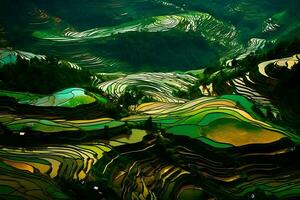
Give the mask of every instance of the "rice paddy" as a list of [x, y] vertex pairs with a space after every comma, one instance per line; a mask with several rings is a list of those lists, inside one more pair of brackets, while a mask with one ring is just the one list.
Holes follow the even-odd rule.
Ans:
[[156, 100], [160, 102], [184, 102], [184, 99], [177, 98], [173, 96], [173, 91], [183, 90], [187, 90], [189, 86], [193, 85], [197, 79], [194, 77], [186, 74], [172, 73], [140, 73], [136, 74], [133, 74], [110, 81], [98, 84], [96, 87], [113, 96], [114, 97], [119, 97], [128, 89], [135, 86], [142, 90], [146, 94], [152, 97]]
[[300, 43], [298, 38], [290, 40], [299, 33], [298, 0], [277, 1], [233, 0], [198, 1], [184, 0], [154, 0], [50, 1], [46, 2], [1, 0], [0, 12], [0, 199], [29, 199], [40, 200], [95, 199], [188, 200], [192, 199], [217, 200], [295, 200], [300, 198], [300, 152], [298, 91], [300, 87], [298, 83], [300, 54], [295, 54]]
[[[252, 103], [245, 98], [244, 97], [232, 95], [233, 96], [209, 97], [203, 98], [186, 103], [147, 103], [139, 105], [134, 111], [137, 114], [123, 119], [122, 120], [130, 123], [140, 123], [147, 120], [150, 116], [154, 123], [159, 127], [166, 129], [167, 133], [178, 135], [183, 135], [198, 139], [205, 137], [220, 143], [225, 143], [236, 146], [251, 144], [266, 143], [271, 143], [285, 137], [285, 131], [270, 124], [261, 121], [256, 113], [252, 109]], [[217, 129], [217, 128], [219, 124], [223, 128]]]

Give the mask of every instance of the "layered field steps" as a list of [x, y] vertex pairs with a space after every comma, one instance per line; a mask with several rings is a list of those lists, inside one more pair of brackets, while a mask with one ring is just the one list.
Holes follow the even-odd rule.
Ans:
[[113, 96], [114, 97], [120, 97], [125, 91], [131, 87], [135, 86], [143, 91], [148, 95], [152, 97], [156, 100], [160, 102], [183, 102], [187, 100], [174, 97], [173, 92], [180, 90], [187, 90], [189, 86], [193, 85], [197, 79], [190, 75], [182, 73], [139, 73], [137, 74], [133, 74], [110, 81], [98, 84], [98, 86], [96, 82], [96, 87]]
[[[260, 197], [283, 199], [300, 195], [298, 188], [300, 187], [298, 168], [299, 163], [294, 160], [292, 166], [290, 158], [298, 156], [299, 137], [285, 129], [263, 119], [253, 108], [253, 103], [243, 96], [233, 95], [228, 95], [216, 97], [206, 97], [186, 102], [151, 102], [132, 107], [131, 115], [119, 121], [103, 117], [100, 110], [96, 110], [95, 103], [102, 104], [107, 101], [79, 88], [71, 88], [54, 94], [50, 97], [34, 96], [28, 95], [28, 100], [19, 93], [3, 93], [1, 99], [1, 122], [14, 134], [6, 137], [14, 137], [14, 142], [10, 141], [9, 146], [2, 145], [0, 150], [1, 158], [1, 169], [11, 172], [3, 177], [2, 187], [6, 188], [0, 195], [9, 195], [24, 198], [40, 199], [46, 196], [50, 199], [65, 199], [69, 195], [57, 185], [53, 184], [51, 180], [58, 180], [66, 183], [78, 185], [88, 191], [96, 191], [98, 196], [115, 195], [114, 198], [130, 199], [134, 198], [141, 199], [167, 199], [171, 198], [178, 199], [241, 199], [255, 196]], [[57, 144], [52, 144], [53, 139], [43, 142], [43, 138], [50, 134], [62, 141]], [[21, 190], [27, 194], [14, 192], [15, 183], [27, 185]], [[79, 105], [65, 102], [74, 100], [78, 97], [87, 99]], [[117, 132], [114, 127], [143, 127], [149, 130], [134, 129], [130, 130], [121, 128]], [[78, 131], [87, 133], [84, 140], [75, 140]], [[52, 184], [54, 195], [48, 195], [47, 184]], [[84, 117], [74, 114], [83, 108], [87, 111]], [[41, 143], [33, 146], [28, 143], [29, 137]], [[24, 143], [20, 146], [16, 146], [16, 142], [23, 137]], [[28, 183], [32, 185], [38, 193], [32, 193]], [[23, 184], [25, 177], [31, 177], [27, 182]], [[31, 134], [40, 134], [39, 138], [33, 138], [39, 136]], [[92, 140], [86, 139], [92, 136]], [[70, 111], [74, 116], [69, 115]]]
[[234, 40], [232, 41], [228, 41], [233, 43], [237, 33], [234, 27], [221, 22], [214, 18], [210, 15], [206, 13], [196, 12], [185, 13], [176, 15], [162, 16], [153, 17], [142, 20], [139, 20], [126, 23], [113, 27], [101, 28], [97, 28], [81, 32], [77, 32], [67, 31], [62, 34], [57, 33], [53, 33], [49, 31], [38, 31], [33, 34], [36, 37], [43, 39], [56, 41], [61, 42], [83, 41], [85, 40], [105, 38], [108, 37], [129, 32], [162, 32], [174, 30], [177, 30], [185, 32], [198, 32], [202, 33], [204, 37], [208, 38], [208, 40], [215, 41], [215, 40], [220, 43], [225, 43], [227, 39]]
[[212, 1], [178, 0], [55, 0], [49, 1], [23, 0], [0, 0], [0, 200], [150, 200], [300, 200], [300, 194], [300, 97], [299, 10], [300, 0], [216, 0]]
[[[137, 67], [146, 71], [170, 67], [175, 69], [179, 69], [185, 67], [192, 69], [202, 65], [207, 65], [211, 62], [217, 61], [220, 57], [224, 57], [232, 55], [237, 52], [243, 53], [245, 44], [244, 46], [239, 40], [239, 32], [232, 24], [224, 22], [207, 13], [191, 11], [172, 15], [165, 15], [148, 17], [143, 19], [133, 20], [113, 26], [107, 27], [99, 27], [87, 30], [77, 31], [73, 28], [67, 28], [63, 31], [57, 28], [36, 30], [32, 36], [40, 40], [37, 40], [39, 47], [47, 44], [51, 45], [52, 52], [60, 52], [64, 59], [74, 62], [85, 68], [98, 72], [135, 71]], [[188, 46], [195, 50], [191, 52], [182, 51]], [[204, 53], [210, 61], [205, 61], [200, 58]], [[165, 44], [163, 49], [158, 47], [161, 43]], [[147, 41], [145, 46], [140, 44], [143, 41]], [[170, 55], [172, 60], [167, 59]], [[175, 56], [182, 55], [182, 58]], [[147, 55], [146, 52], [152, 52]], [[66, 47], [72, 47], [72, 51], [71, 49]], [[160, 48], [160, 53], [157, 52]]]

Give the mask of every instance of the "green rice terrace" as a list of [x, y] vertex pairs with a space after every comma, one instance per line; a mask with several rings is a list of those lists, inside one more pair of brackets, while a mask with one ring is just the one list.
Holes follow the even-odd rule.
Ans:
[[124, 199], [161, 200], [300, 200], [300, 194], [300, 82], [300, 16], [299, 12], [300, 4], [297, 0], [267, 0], [263, 1], [245, 0], [206, 1], [180, 0], [67, 0], [61, 1], [13, 0], [0, 0], [0, 199], [15, 200], [99, 199], [106, 200]]

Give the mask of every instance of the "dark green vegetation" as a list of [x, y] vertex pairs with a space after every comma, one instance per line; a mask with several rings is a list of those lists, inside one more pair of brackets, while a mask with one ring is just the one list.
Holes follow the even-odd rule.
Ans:
[[130, 88], [125, 90], [123, 94], [119, 97], [116, 103], [118, 104], [116, 105], [123, 105], [121, 106], [127, 109], [130, 106], [137, 105], [143, 103], [156, 101], [151, 96], [147, 96], [147, 94], [144, 94], [142, 90], [141, 90], [136, 87], [132, 87]]
[[[195, 67], [199, 64], [206, 66], [212, 66], [218, 63], [219, 53], [223, 46], [219, 46], [219, 51], [213, 48], [202, 38], [196, 33], [183, 33], [179, 31], [172, 31], [168, 33], [146, 33], [142, 34], [138, 33], [129, 33], [116, 36], [110, 41], [106, 43], [97, 45], [94, 48], [98, 50], [100, 54], [107, 57], [125, 61], [131, 66], [139, 66], [138, 69], [145, 71], [153, 71], [160, 72], [174, 70], [178, 69], [183, 70], [191, 69], [191, 65]], [[120, 69], [123, 71], [129, 71], [126, 69]], [[137, 69], [131, 69], [136, 71]], [[197, 47], [201, 46], [201, 48]]]
[[[196, 99], [202, 97], [201, 91], [199, 90], [200, 84], [201, 86], [200, 80], [199, 82], [196, 83], [188, 88], [188, 90], [184, 91], [182, 90], [174, 91], [173, 94], [175, 97], [187, 99], [191, 100]], [[204, 81], [202, 80], [201, 80], [202, 83]]]
[[300, 200], [300, 125], [300, 109], [299, 105], [300, 73], [299, 0], [220, 0], [210, 1], [178, 0], [70, 0], [59, 1], [21, 0], [0, 0], [0, 199], [102, 199], [113, 200], [117, 199], [236, 200]]
[[[8, 42], [4, 44], [35, 53], [57, 56], [76, 63], [91, 70], [105, 72], [125, 71], [129, 72], [144, 71], [164, 71], [197, 69], [207, 67], [214, 67], [219, 61], [262, 48], [265, 44], [277, 39], [287, 38], [297, 35], [299, 17], [297, 13], [298, 0], [289, 0], [285, 2], [278, 0], [256, 2], [252, 0], [245, 0], [237, 1], [231, 0], [210, 2], [186, 0], [171, 1], [165, 0], [136, 0], [132, 1], [122, 0], [115, 3], [110, 1], [91, 1], [79, 0], [74, 3], [70, 1], [65, 2], [55, 1], [48, 2], [32, 1], [26, 2], [19, 0], [14, 1], [14, 5], [8, 0], [2, 0], [0, 23], [3, 28], [1, 37]], [[10, 18], [10, 13], [16, 13]]]
[[35, 93], [44, 94], [49, 94], [62, 89], [70, 87], [77, 87], [79, 86], [83, 87], [89, 83], [90, 79], [90, 73], [70, 68], [62, 63], [59, 63], [58, 59], [54, 58], [46, 58], [46, 60], [41, 60], [37, 58], [34, 58], [29, 61], [25, 60], [18, 56], [16, 63], [8, 64], [0, 67], [0, 80], [1, 78], [0, 87], [1, 89]]
[[[249, 87], [256, 90], [263, 97], [267, 97], [280, 111], [281, 118], [275, 119], [270, 113], [272, 109], [270, 105], [265, 105], [265, 109], [269, 119], [287, 127], [292, 126], [298, 133], [299, 127], [297, 122], [300, 113], [299, 106], [299, 95], [297, 95], [300, 86], [299, 75], [299, 62], [294, 63], [292, 69], [288, 68], [289, 62], [293, 63], [294, 61], [287, 59], [282, 61], [284, 66], [278, 67], [278, 62], [275, 61], [270, 63], [266, 66], [266, 73], [271, 76], [269, 78], [255, 77], [258, 76], [257, 71], [253, 66], [268, 60], [273, 60], [277, 58], [286, 58], [294, 55], [295, 59], [297, 60], [298, 55], [296, 55], [299, 50], [300, 41], [299, 37], [291, 38], [293, 39], [280, 41], [264, 50], [259, 52], [255, 55], [251, 54], [242, 60], [232, 62], [232, 67], [229, 69], [221, 69], [217, 75], [210, 75], [209, 78], [205, 78], [205, 81], [209, 80], [208, 83], [213, 83], [218, 94], [226, 94], [233, 89], [227, 86], [224, 87], [226, 81], [230, 81], [238, 77], [245, 77], [245, 74], [249, 73], [248, 77], [252, 77], [253, 82], [248, 82], [244, 80], [246, 84], [244, 88]], [[250, 92], [248, 96], [251, 96]], [[262, 102], [258, 102], [258, 104]]]

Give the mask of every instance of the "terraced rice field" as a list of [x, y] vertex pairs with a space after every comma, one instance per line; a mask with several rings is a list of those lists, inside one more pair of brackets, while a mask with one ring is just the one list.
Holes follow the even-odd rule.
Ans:
[[61, 34], [54, 33], [49, 31], [38, 31], [34, 33], [34, 36], [38, 38], [60, 42], [69, 42], [89, 40], [102, 38], [109, 37], [113, 35], [125, 33], [130, 32], [163, 32], [172, 30], [176, 29], [187, 32], [190, 31], [199, 31], [210, 41], [217, 41], [224, 45], [228, 38], [235, 46], [235, 37], [237, 33], [234, 27], [223, 23], [214, 18], [210, 15], [206, 13], [196, 12], [189, 12], [187, 13], [175, 15], [158, 16], [147, 18], [143, 20], [139, 20], [126, 23], [114, 27], [102, 28], [97, 28], [88, 30], [81, 32], [66, 31], [65, 33]]
[[264, 22], [264, 25], [263, 32], [273, 32], [277, 30], [279, 27], [280, 29], [280, 25], [275, 23], [275, 21], [274, 23], [270, 17], [269, 19]]
[[260, 74], [261, 74], [266, 77], [271, 78], [267, 73], [266, 71], [266, 67], [270, 64], [275, 64], [276, 67], [281, 68], [286, 68], [290, 70], [292, 69], [294, 65], [298, 63], [300, 59], [300, 54], [296, 54], [294, 55], [286, 58], [276, 59], [264, 62], [259, 64], [259, 70]]
[[[275, 77], [268, 73], [269, 68], [274, 68], [273, 70], [287, 69], [290, 70], [299, 62], [299, 55], [297, 54], [290, 57], [278, 59], [275, 59], [263, 62], [259, 64], [257, 70], [247, 72], [244, 76], [235, 78], [226, 83], [234, 89], [234, 94], [242, 95], [246, 97], [251, 100], [252, 100], [265, 107], [270, 107], [275, 118], [280, 118], [279, 110], [276, 107], [272, 101], [274, 99], [269, 92], [270, 88], [274, 87], [274, 83], [278, 82], [278, 77]], [[273, 81], [273, 86], [265, 83], [272, 83]]]
[[43, 55], [36, 55], [32, 53], [28, 52], [20, 51], [16, 50], [12, 50], [0, 49], [0, 63], [1, 65], [6, 64], [8, 64], [16, 62], [17, 56], [19, 56], [24, 59], [29, 60], [32, 58], [45, 59], [45, 56]]
[[[18, 1], [1, 0], [0, 13], [0, 67], [5, 75], [0, 77], [0, 132], [0, 199], [27, 199], [42, 200], [88, 199], [195, 200], [300, 200], [300, 143], [299, 132], [298, 79], [300, 54], [273, 60], [274, 52], [261, 52], [281, 40], [291, 38], [299, 32], [298, 1], [294, 0], [281, 1], [233, 0], [196, 1], [192, 0], [112, 0], [93, 1], [81, 0], [49, 1], [45, 2], [32, 0]], [[51, 68], [52, 62], [55, 67], [73, 68], [74, 76], [61, 81], [64, 71], [56, 75], [62, 69]], [[47, 80], [35, 80], [37, 74], [41, 74], [40, 78], [53, 76], [49, 88], [38, 84]], [[299, 46], [287, 43], [280, 55], [285, 54]], [[255, 66], [251, 63], [269, 56], [273, 59]], [[18, 61], [19, 57], [29, 62], [26, 68], [22, 66], [26, 62]], [[15, 64], [17, 69], [11, 73], [9, 67]], [[34, 65], [37, 71], [30, 70], [30, 64]], [[129, 89], [132, 99], [126, 99]], [[49, 67], [44, 74], [42, 66]], [[43, 94], [29, 93], [38, 91]]]
[[[124, 121], [135, 124], [145, 121], [151, 117], [154, 123], [159, 127], [166, 129], [167, 132], [176, 135], [185, 135], [193, 138], [207, 141], [212, 140], [212, 144], [216, 143], [227, 144], [235, 146], [241, 146], [249, 144], [262, 143], [269, 143], [279, 140], [289, 134], [283, 129], [271, 124], [266, 123], [260, 120], [260, 118], [252, 109], [253, 104], [244, 97], [234, 95], [215, 97], [207, 97], [185, 103], [149, 103], [141, 104], [132, 111], [137, 114], [121, 119]], [[295, 140], [298, 140], [296, 136]]]
[[[17, 104], [10, 99], [4, 99], [1, 106], [2, 110], [1, 112], [0, 121], [12, 131], [18, 133], [27, 128], [35, 132], [48, 133], [91, 131], [103, 130], [105, 127], [112, 128], [122, 127], [125, 124], [108, 117], [105, 117], [105, 113], [101, 112], [98, 107], [99, 105], [103, 105], [109, 101], [105, 98], [93, 93], [89, 93], [80, 88], [69, 88], [49, 96], [36, 95], [23, 93], [2, 91], [0, 94], [1, 97], [16, 98]], [[76, 117], [76, 110], [80, 114], [86, 113], [86, 116], [82, 117], [83, 116]], [[77, 107], [81, 105], [81, 109]], [[35, 111], [31, 110], [33, 107]]]
[[104, 98], [99, 95], [91, 93], [89, 93], [83, 89], [79, 88], [69, 88], [64, 90], [53, 94], [54, 95], [39, 98], [28, 100], [19, 101], [20, 104], [27, 104], [37, 106], [52, 107], [50, 106], [57, 107], [55, 106], [62, 107], [75, 107], [80, 105], [89, 104], [93, 103], [97, 101], [103, 103], [107, 103], [107, 99]]
[[[64, 59], [70, 61], [90, 70], [98, 72], [136, 71], [136, 66], [133, 67], [133, 62], [129, 60], [130, 56], [122, 57], [126, 52], [126, 47], [122, 47], [112, 51], [114, 47], [109, 46], [110, 41], [121, 42], [129, 42], [128, 46], [131, 40], [138, 40], [144, 37], [149, 41], [148, 46], [154, 49], [148, 51], [156, 51], [159, 47], [156, 41], [160, 39], [154, 33], [167, 34], [166, 41], [171, 48], [182, 48], [179, 42], [177, 47], [173, 47], [173, 32], [177, 32], [186, 35], [187, 41], [196, 39], [192, 35], [200, 36], [207, 45], [202, 44], [203, 48], [212, 48], [211, 52], [215, 51], [214, 46], [217, 46], [226, 49], [223, 53], [220, 52], [222, 56], [230, 56], [237, 52], [243, 52], [244, 45], [238, 41], [239, 32], [232, 24], [224, 22], [207, 13], [192, 11], [188, 11], [179, 14], [169, 15], [162, 15], [147, 17], [136, 20], [132, 20], [112, 26], [104, 26], [80, 31], [73, 27], [67, 26], [64, 29], [55, 27], [49, 28], [39, 27], [35, 27], [35, 31], [32, 36], [39, 39], [37, 45], [40, 47], [46, 44], [52, 45], [52, 49], [51, 53], [58, 52], [63, 55]], [[196, 65], [203, 65], [202, 61], [193, 57], [189, 53], [185, 56], [191, 61], [182, 61], [188, 64], [189, 63], [199, 63]], [[139, 71], [149, 71], [149, 63], [145, 63], [145, 66], [138, 66], [143, 69]], [[205, 50], [198, 53], [207, 53], [211, 60], [215, 59], [213, 53], [209, 53]], [[158, 63], [165, 59], [159, 55], [154, 55]], [[94, 42], [99, 42], [99, 46], [90, 46]], [[135, 55], [136, 48], [144, 48], [142, 47], [133, 47]], [[194, 45], [187, 42], [186, 45]], [[65, 46], [72, 47], [71, 50]], [[147, 57], [141, 59], [147, 60]], [[144, 57], [144, 55], [139, 56]], [[158, 68], [158, 66], [153, 67]]]
[[[22, 51], [18, 50], [2, 49], [0, 47], [0, 66], [5, 64], [9, 64], [17, 62], [16, 61], [18, 56], [19, 56], [23, 59], [27, 60], [28, 61], [33, 58], [36, 58], [41, 60], [45, 60], [47, 56], [43, 55], [39, 55], [29, 52]], [[59, 64], [63, 64], [68, 67], [79, 70], [82, 70], [82, 68], [78, 65], [74, 63], [67, 61], [61, 60], [57, 63]]]
[[21, 148], [11, 148], [1, 147], [1, 156], [6, 164], [19, 169], [33, 173], [37, 171], [53, 178], [57, 178], [70, 179], [79, 181], [84, 180], [94, 164], [102, 157], [104, 152], [109, 152], [113, 147], [140, 142], [146, 134], [145, 131], [135, 130], [135, 128], [129, 136], [125, 135], [112, 138], [108, 141], [103, 140], [102, 142], [88, 143], [82, 143], [79, 145], [70, 145], [42, 146], [31, 149]]
[[110, 118], [103, 118], [88, 120], [76, 120], [72, 121], [64, 119], [50, 120], [52, 119], [28, 118], [24, 119], [20, 118], [22, 116], [10, 115], [1, 116], [1, 122], [8, 127], [12, 131], [20, 132], [27, 127], [31, 127], [31, 131], [46, 133], [70, 132], [89, 131], [95, 131], [102, 130], [106, 127], [111, 128], [121, 127], [125, 123], [116, 121]]
[[[294, 147], [289, 148], [279, 141], [273, 141], [267, 145], [273, 148], [267, 149], [256, 143], [242, 147], [240, 146], [232, 146], [225, 149], [221, 146], [208, 146], [204, 141], [187, 139], [187, 137], [178, 136], [178, 140], [170, 136], [159, 136], [160, 140], [170, 144], [169, 150], [162, 150], [154, 139], [149, 139], [146, 145], [135, 146], [124, 151], [120, 154], [106, 154], [107, 159], [104, 159], [97, 163], [91, 175], [93, 177], [101, 177], [103, 176], [108, 178], [107, 184], [112, 185], [113, 190], [118, 193], [120, 198], [127, 199], [137, 198], [138, 199], [145, 199], [149, 198], [156, 199], [185, 199], [212, 198], [239, 199], [244, 197], [259, 196], [261, 190], [267, 191], [266, 195], [271, 198], [271, 196], [281, 199], [299, 195], [299, 178], [298, 162], [289, 167], [288, 162], [276, 162], [276, 158], [281, 158], [290, 156], [296, 152]], [[294, 172], [294, 176], [292, 179], [285, 170], [288, 169]], [[230, 152], [235, 152], [235, 157], [228, 156]], [[167, 162], [163, 159], [166, 155], [169, 158]], [[121, 160], [127, 164], [120, 164]], [[287, 186], [286, 181], [290, 181]], [[223, 149], [220, 151], [216, 149]]]
[[174, 73], [139, 73], [135, 74], [131, 74], [111, 81], [101, 83], [95, 86], [114, 97], [120, 97], [125, 91], [131, 87], [135, 86], [143, 91], [147, 95], [151, 96], [156, 100], [160, 102], [183, 102], [187, 100], [174, 97], [173, 94], [174, 91], [183, 90], [187, 90], [188, 87], [194, 84], [197, 79], [191, 75]]
[[[15, 105], [6, 102], [12, 109], [8, 111], [3, 103], [0, 121], [15, 133], [26, 133], [18, 138], [27, 137], [25, 127], [30, 127], [31, 131], [49, 134], [72, 132], [92, 132], [101, 137], [102, 131], [124, 126], [142, 127], [151, 119], [152, 127], [158, 127], [155, 132], [135, 129], [130, 133], [121, 132], [108, 135], [104, 138], [85, 141], [76, 140], [71, 143], [49, 143], [32, 146], [15, 146], [4, 145], [0, 146], [0, 166], [4, 181], [1, 185], [2, 189], [0, 195], [10, 195], [22, 198], [43, 199], [68, 199], [68, 194], [52, 181], [65, 182], [70, 188], [75, 184], [99, 198], [112, 195], [114, 199], [235, 199], [252, 198], [263, 194], [267, 198], [277, 198], [281, 199], [300, 196], [299, 190], [300, 184], [299, 168], [300, 164], [297, 159], [289, 159], [299, 156], [299, 137], [285, 129], [263, 119], [253, 108], [253, 102], [245, 97], [237, 95], [228, 95], [213, 97], [204, 97], [190, 101], [177, 101], [161, 98], [159, 102], [146, 103], [132, 107], [131, 114], [120, 121], [95, 115], [99, 111], [93, 113], [95, 101], [105, 104], [104, 99], [97, 100], [97, 96], [78, 88], [71, 88], [46, 97], [32, 94], [27, 96], [22, 93], [5, 93], [5, 98], [12, 97], [20, 102]], [[162, 89], [179, 88], [192, 83], [190, 75], [170, 73], [164, 74], [146, 73], [138, 76], [126, 75], [116, 80], [103, 83], [102, 87], [112, 88], [114, 84], [128, 83], [125, 88], [145, 82], [144, 91], [152, 87], [150, 83], [159, 85]], [[88, 118], [83, 119], [82, 114], [77, 118], [74, 114], [81, 105], [88, 114]], [[65, 102], [75, 100], [78, 96], [85, 99], [80, 106]], [[72, 118], [64, 111], [57, 110], [53, 116], [49, 109], [72, 109]], [[26, 106], [37, 108], [36, 113], [26, 111]], [[24, 186], [21, 193], [15, 189], [17, 183]], [[19, 112], [12, 112], [15, 108]]]
[[238, 94], [248, 97], [248, 98], [253, 100], [264, 106], [272, 106], [272, 104], [268, 97], [266, 97], [258, 92], [256, 89], [251, 88], [251, 85], [254, 85], [255, 83], [252, 79], [251, 81], [250, 75], [248, 72], [244, 77], [240, 77], [236, 78], [231, 81], [230, 81], [226, 84], [233, 86], [235, 89], [235, 93]]
[[[95, 190], [103, 190], [98, 181], [101, 177], [107, 178], [106, 185], [111, 186], [118, 196], [118, 198], [129, 199], [135, 198], [140, 199], [150, 198], [155, 199], [167, 199], [171, 198], [180, 199], [207, 198], [230, 197], [236, 199], [246, 196], [259, 195], [258, 189], [261, 188], [278, 197], [283, 198], [299, 195], [299, 185], [297, 163], [293, 163], [292, 167], [288, 167], [288, 161], [276, 163], [276, 158], [281, 158], [293, 155], [298, 152], [294, 147], [290, 147], [286, 143], [270, 142], [268, 149], [253, 143], [244, 147], [238, 145], [225, 148], [218, 146], [211, 146], [200, 140], [192, 140], [186, 137], [175, 139], [183, 136], [160, 136], [156, 138], [151, 137], [146, 139], [141, 144], [142, 136], [146, 134], [135, 129], [130, 137], [137, 139], [112, 138], [108, 141], [103, 140], [95, 142], [84, 143], [77, 145], [49, 145], [44, 147], [26, 148], [12, 148], [2, 147], [0, 152], [3, 159], [2, 163], [10, 169], [31, 177], [44, 175], [44, 179], [52, 178], [69, 181], [80, 181], [83, 185], [91, 184]], [[162, 151], [157, 140], [164, 141], [172, 144], [173, 151]], [[42, 181], [35, 190], [45, 192], [47, 185]], [[8, 177], [14, 181], [21, 181], [24, 175], [12, 177], [10, 174]], [[292, 171], [295, 173], [293, 179], [286, 175]], [[234, 158], [228, 156], [232, 151], [236, 152]], [[15, 187], [8, 183], [4, 182], [5, 187]], [[170, 156], [167, 161], [162, 154]], [[63, 199], [65, 195], [58, 196]], [[289, 185], [284, 184], [289, 180]], [[38, 193], [38, 198], [43, 197]], [[223, 151], [217, 151], [220, 147]], [[35, 183], [35, 179], [29, 179]], [[31, 191], [26, 194], [31, 195]], [[59, 194], [59, 190], [55, 194]], [[122, 146], [127, 148], [120, 148]]]
[[64, 194], [61, 188], [52, 180], [42, 175], [37, 173], [33, 174], [25, 170], [21, 170], [14, 167], [1, 161], [0, 168], [0, 174], [1, 184], [0, 189], [1, 187], [0, 198], [23, 199], [69, 199], [67, 195]]
[[[267, 41], [266, 39], [256, 38], [251, 38], [248, 42], [247, 46], [242, 50], [240, 51], [236, 50], [231, 53], [234, 55], [236, 60], [241, 60], [247, 57], [249, 54], [254, 53], [259, 50], [263, 49], [265, 46]], [[228, 59], [230, 60], [226, 60], [226, 62], [225, 62], [227, 66], [232, 66], [232, 63], [233, 59]], [[235, 55], [239, 54], [238, 55], [238, 56]]]
[[[51, 179], [61, 180], [73, 182], [80, 182], [84, 183], [93, 166], [102, 158], [104, 153], [111, 151], [113, 148], [121, 146], [140, 142], [147, 133], [144, 131], [134, 129], [128, 138], [127, 134], [105, 140], [87, 143], [83, 143], [76, 145], [56, 145], [38, 146], [31, 148], [0, 147], [1, 161], [0, 160], [1, 172], [11, 172], [6, 174], [0, 174], [1, 178], [1, 189], [0, 196], [7, 198], [7, 195], [33, 199], [68, 199], [55, 183]], [[15, 186], [23, 188], [18, 190]]]

